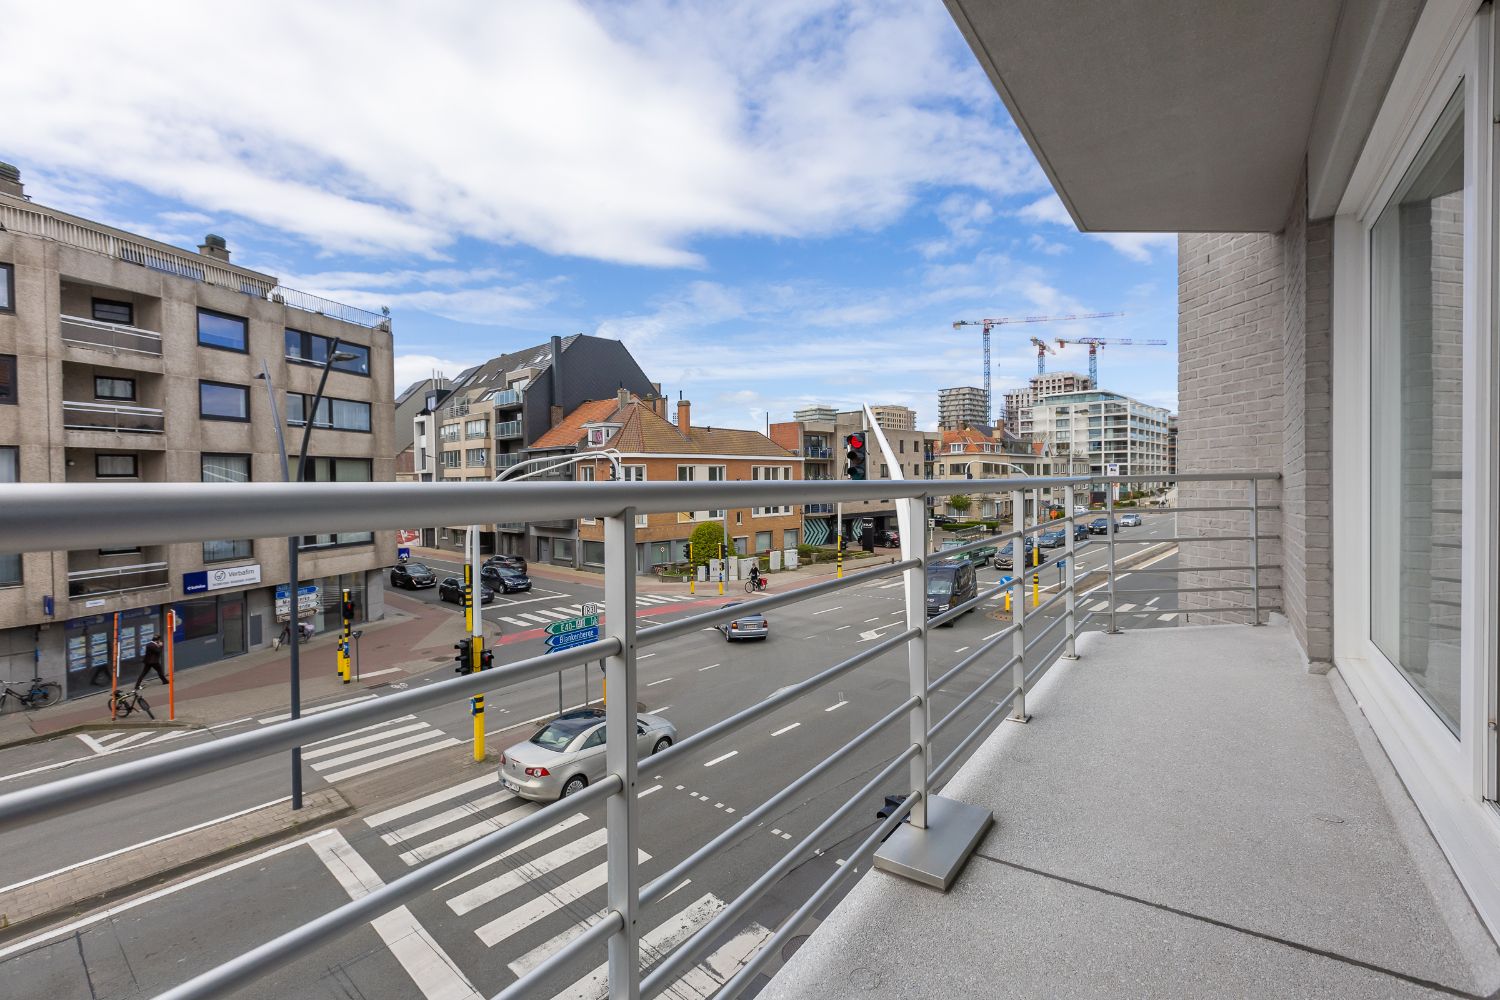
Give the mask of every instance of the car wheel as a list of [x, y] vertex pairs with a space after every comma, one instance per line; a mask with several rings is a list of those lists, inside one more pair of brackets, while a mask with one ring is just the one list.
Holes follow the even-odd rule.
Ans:
[[582, 790], [587, 784], [587, 780], [585, 776], [581, 775], [575, 775], [566, 782], [561, 793], [561, 798], [566, 798]]
[[659, 753], [671, 746], [673, 742], [670, 737], [663, 736], [655, 744], [652, 751], [653, 755]]

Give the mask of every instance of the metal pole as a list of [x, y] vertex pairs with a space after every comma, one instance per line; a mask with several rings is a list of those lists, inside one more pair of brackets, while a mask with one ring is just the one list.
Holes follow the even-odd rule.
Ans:
[[1252, 596], [1252, 625], [1258, 626], [1262, 624], [1259, 616], [1260, 602], [1259, 598], [1258, 517], [1258, 481], [1253, 478], [1249, 480], [1249, 553], [1252, 576], [1251, 582]]
[[[919, 565], [903, 572], [906, 620], [908, 629], [919, 629], [919, 634], [907, 642], [909, 687], [910, 695], [920, 701], [909, 712], [909, 741], [921, 747], [921, 753], [909, 763], [910, 791], [921, 794], [910, 815], [910, 825], [925, 830], [928, 780], [932, 768], [929, 711], [927, 694], [928, 672], [926, 630], [926, 579], [924, 567]], [[926, 523], [923, 500], [899, 500], [907, 514], [901, 541], [902, 559], [921, 558], [926, 552]]]
[[639, 935], [638, 931], [639, 889], [636, 863], [637, 841], [637, 706], [634, 535], [634, 508], [627, 508], [619, 515], [605, 518], [605, 635], [619, 639], [620, 652], [605, 660], [605, 683], [614, 685], [617, 697], [606, 702], [606, 770], [622, 779], [622, 788], [606, 800], [607, 868], [607, 907], [622, 915], [622, 926], [608, 941], [608, 995], [611, 1000], [640, 1000]]
[[1105, 485], [1106, 501], [1108, 576], [1109, 608], [1109, 623], [1108, 634], [1118, 634], [1122, 631], [1116, 625], [1116, 592], [1115, 547], [1114, 488], [1114, 484], [1106, 481]]
[[166, 627], [164, 641], [165, 654], [167, 665], [169, 696], [169, 721], [175, 721], [175, 610], [168, 608], [165, 618]]
[[[471, 637], [471, 671], [482, 670], [483, 656], [482, 586], [479, 570], [480, 540], [480, 527], [474, 524], [467, 533], [467, 556], [465, 570], [465, 600], [468, 626]], [[482, 762], [486, 756], [485, 735], [485, 704], [483, 694], [473, 698], [473, 757], [476, 762]]]
[[1065, 633], [1066, 643], [1063, 658], [1077, 659], [1076, 644], [1077, 625], [1076, 608], [1076, 577], [1075, 534], [1076, 522], [1074, 518], [1075, 497], [1075, 487], [1070, 484], [1065, 488], [1065, 524], [1066, 528], [1065, 551], [1065, 618]]
[[[1026, 637], [1025, 583], [1026, 575], [1025, 541], [1027, 536], [1022, 534], [1012, 540], [1012, 618], [1014, 626], [1012, 637], [1013, 664], [1012, 671], [1012, 685], [1018, 692], [1012, 704], [1009, 720], [1019, 722], [1030, 721], [1025, 707]], [[1016, 489], [1011, 491], [1013, 527], [1024, 531], [1026, 524], [1024, 514], [1024, 490]]]

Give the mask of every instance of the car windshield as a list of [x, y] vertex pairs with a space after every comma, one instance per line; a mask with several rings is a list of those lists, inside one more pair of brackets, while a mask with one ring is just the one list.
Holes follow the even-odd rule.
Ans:
[[930, 578], [927, 585], [927, 594], [931, 597], [942, 597], [949, 596], [952, 592], [952, 578], [948, 576]]
[[506, 565], [498, 566], [497, 575], [510, 579], [522, 578], [524, 575], [520, 570]]
[[415, 574], [420, 574], [431, 575], [431, 570], [423, 564], [417, 563], [409, 563], [406, 567], [408, 573]]
[[533, 735], [529, 742], [553, 751], [562, 752], [580, 733], [598, 723], [598, 718], [581, 718], [579, 719], [556, 719]]

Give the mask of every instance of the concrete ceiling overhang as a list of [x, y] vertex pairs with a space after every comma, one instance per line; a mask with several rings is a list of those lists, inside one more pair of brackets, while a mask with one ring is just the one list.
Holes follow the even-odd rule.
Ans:
[[[1319, 107], [1340, 27], [1342, 4], [1336, 0], [1115, 0], [946, 0], [947, 6], [1079, 228], [1086, 231], [1279, 231], [1288, 215], [1306, 157]], [[1368, 57], [1368, 47], [1355, 38], [1353, 58]], [[1389, 79], [1389, 67], [1379, 67], [1374, 76]]]

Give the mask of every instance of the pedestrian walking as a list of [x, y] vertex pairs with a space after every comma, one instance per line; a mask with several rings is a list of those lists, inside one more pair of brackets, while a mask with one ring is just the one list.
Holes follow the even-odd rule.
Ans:
[[142, 656], [142, 667], [135, 685], [137, 689], [141, 687], [150, 671], [154, 670], [165, 686], [168, 682], [163, 666], [163, 653], [164, 647], [160, 636], [154, 636], [145, 644]]

